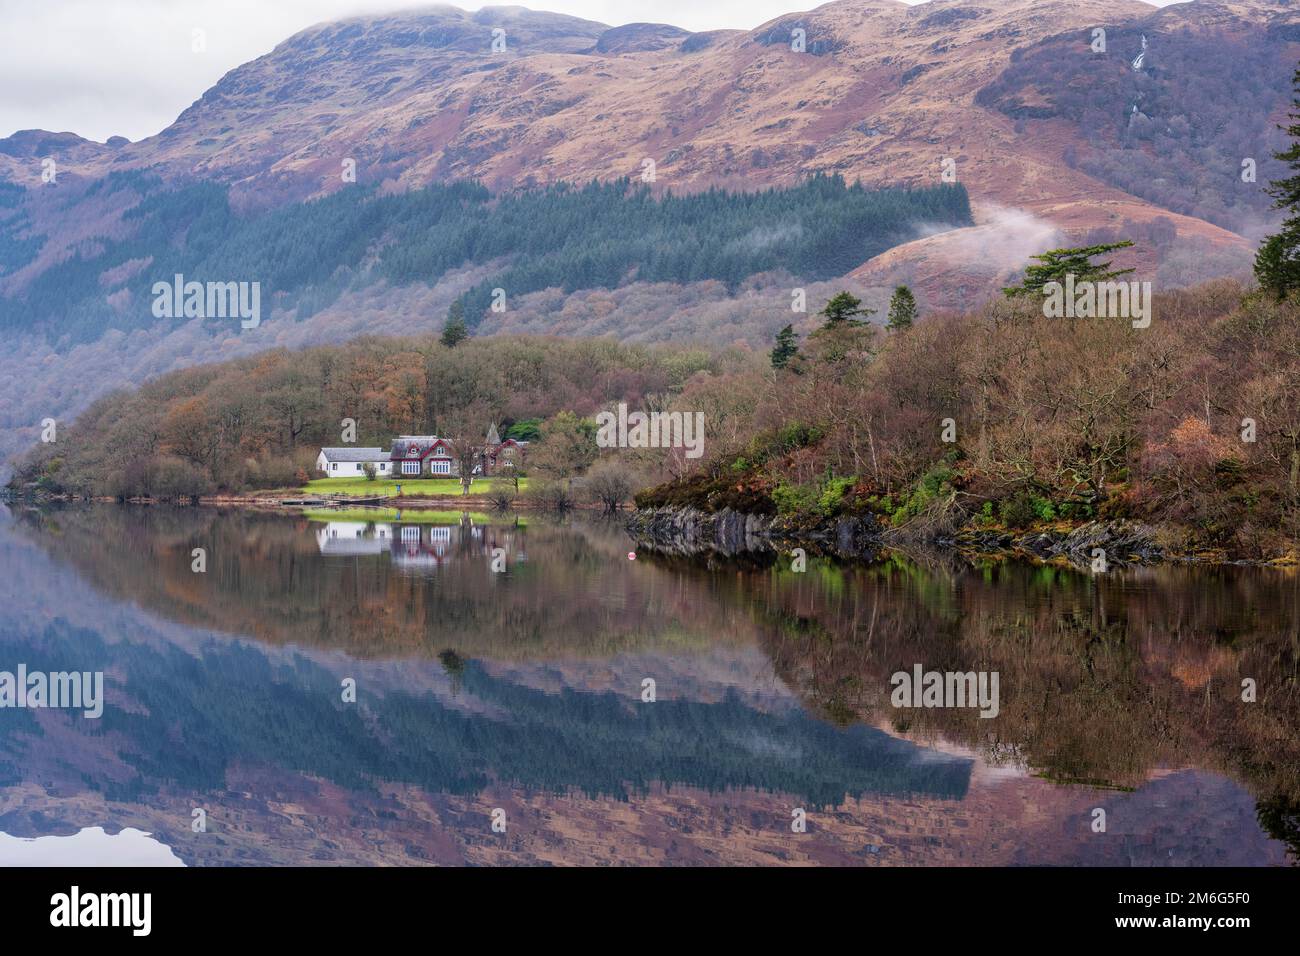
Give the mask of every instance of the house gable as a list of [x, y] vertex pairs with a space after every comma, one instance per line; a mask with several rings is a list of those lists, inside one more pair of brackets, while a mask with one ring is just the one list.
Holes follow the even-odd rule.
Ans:
[[393, 441], [389, 458], [394, 461], [419, 461], [423, 459], [430, 449], [439, 439], [435, 436], [406, 436], [400, 436]]

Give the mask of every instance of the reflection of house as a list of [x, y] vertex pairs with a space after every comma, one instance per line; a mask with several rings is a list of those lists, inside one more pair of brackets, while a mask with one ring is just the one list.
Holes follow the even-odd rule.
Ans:
[[400, 528], [400, 534], [393, 539], [391, 553], [392, 561], [399, 566], [436, 567], [443, 565], [449, 560], [454, 535], [458, 535], [462, 529], [458, 526], [440, 525], [425, 526], [421, 525], [405, 525]]
[[516, 529], [473, 525], [467, 519], [462, 524], [436, 525], [346, 521], [330, 521], [317, 528], [315, 533], [321, 553], [328, 556], [355, 556], [388, 554], [393, 563], [405, 567], [440, 567], [458, 555], [475, 554], [487, 556], [497, 547], [504, 548], [514, 564], [526, 561], [522, 537]]
[[367, 448], [344, 447], [340, 448], [322, 448], [316, 461], [316, 469], [331, 477], [360, 477], [365, 475], [365, 464], [373, 464], [377, 477], [387, 477], [390, 473], [391, 461], [388, 453], [377, 447]]
[[343, 556], [381, 554], [390, 548], [394, 530], [390, 525], [355, 521], [329, 521], [315, 532], [321, 554]]

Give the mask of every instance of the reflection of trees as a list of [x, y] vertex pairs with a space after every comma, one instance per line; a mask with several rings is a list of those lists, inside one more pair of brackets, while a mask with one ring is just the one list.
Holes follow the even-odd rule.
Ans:
[[[708, 628], [708, 587], [689, 572], [628, 566], [626, 537], [617, 525], [566, 526], [531, 517], [527, 528], [465, 522], [450, 528], [447, 542], [433, 545], [431, 528], [391, 522], [391, 544], [363, 554], [322, 557], [317, 535], [324, 524], [243, 510], [102, 506], [26, 514], [23, 524], [40, 528], [36, 540], [102, 590], [188, 625], [254, 637], [265, 642], [342, 649], [354, 657], [433, 656], [450, 647], [467, 656], [507, 659], [589, 655], [664, 645], [704, 647], [718, 641], [748, 640], [748, 635]], [[413, 527], [420, 536], [414, 557], [438, 555], [439, 561], [413, 561], [401, 542], [402, 527]], [[192, 573], [190, 551], [197, 547], [207, 548], [207, 573]], [[506, 549], [506, 573], [491, 572], [491, 552], [496, 546]]]
[[1258, 802], [1257, 813], [1261, 828], [1275, 838], [1285, 843], [1291, 856], [1300, 860], [1300, 802], [1290, 801], [1278, 794]]
[[[483, 539], [463, 539], [455, 558], [427, 577], [402, 573], [384, 556], [323, 560], [307, 522], [243, 512], [108, 507], [69, 509], [27, 519], [44, 523], [39, 541], [103, 590], [186, 624], [254, 636], [264, 641], [341, 649], [356, 657], [435, 656], [451, 648], [460, 658], [539, 659], [653, 649], [705, 648], [718, 642], [760, 643], [780, 677], [815, 711], [843, 725], [866, 719], [915, 735], [937, 734], [1060, 781], [1134, 787], [1155, 767], [1192, 764], [1221, 770], [1248, 782], [1261, 797], [1261, 817], [1277, 835], [1293, 831], [1300, 786], [1300, 693], [1296, 681], [1300, 642], [1298, 576], [1279, 570], [1176, 567], [1123, 571], [1096, 577], [1056, 568], [1007, 564], [977, 568], [942, 560], [895, 560], [854, 568], [813, 561], [805, 574], [717, 562], [711, 566], [642, 556], [631, 565], [618, 527], [550, 525], [535, 519], [509, 543], [509, 572], [494, 576], [485, 550], [505, 540], [486, 527]], [[1001, 716], [988, 721], [967, 710], [894, 710], [888, 703], [889, 675], [919, 663], [932, 670], [997, 670], [1001, 676]], [[208, 575], [189, 572], [189, 550], [208, 547]], [[1240, 701], [1241, 679], [1256, 680], [1258, 702]], [[515, 548], [526, 543], [527, 561], [514, 564]]]
[[[1194, 764], [1216, 768], [1250, 782], [1257, 792], [1292, 803], [1300, 796], [1300, 694], [1296, 680], [1300, 622], [1296, 575], [1271, 569], [1164, 567], [1094, 577], [1065, 569], [1008, 564], [976, 568], [941, 560], [926, 563], [898, 558], [870, 566], [846, 567], [815, 561], [803, 575], [776, 568], [723, 575], [703, 569], [725, 606], [744, 605], [777, 672], [810, 706], [834, 722], [885, 721], [900, 733], [942, 736], [979, 750], [992, 760], [1017, 762], [1050, 779], [1118, 787], [1135, 786], [1155, 767]], [[889, 703], [889, 676], [919, 663], [934, 671], [997, 670], [1001, 679], [1001, 714], [988, 721], [969, 709], [894, 709]], [[1250, 676], [1259, 687], [1256, 704], [1241, 701], [1241, 680]]]

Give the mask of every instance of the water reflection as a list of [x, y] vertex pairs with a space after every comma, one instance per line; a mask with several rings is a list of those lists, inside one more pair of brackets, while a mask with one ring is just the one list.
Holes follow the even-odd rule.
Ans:
[[168, 847], [149, 834], [129, 827], [111, 835], [99, 826], [85, 828], [70, 836], [44, 836], [32, 838], [15, 837], [0, 831], [0, 866], [60, 866], [83, 867], [127, 866], [184, 866], [183, 861]]
[[[0, 661], [106, 671], [108, 709], [98, 723], [56, 712], [0, 711], [0, 830], [20, 836], [66, 835], [107, 820], [157, 834], [187, 862], [454, 862], [1281, 863], [1296, 841], [1296, 579], [1275, 571], [1165, 569], [1093, 578], [1062, 570], [895, 559], [862, 568], [813, 563], [807, 572], [626, 558], [627, 540], [615, 525], [529, 521], [526, 526], [472, 515], [422, 521], [306, 519], [206, 509], [80, 508], [24, 512], [0, 524], [4, 617]], [[943, 670], [996, 669], [1002, 674], [1002, 713], [995, 721], [952, 710], [895, 711], [887, 705], [889, 673], [920, 663]], [[222, 842], [188, 832], [192, 807], [205, 805]], [[1090, 810], [1104, 804], [1110, 816], [1109, 840], [1090, 833]], [[487, 814], [500, 806], [513, 822], [506, 838], [490, 833]], [[802, 806], [812, 815], [808, 834], [790, 833], [791, 811]], [[1257, 681], [1258, 703], [1240, 704], [1241, 677]], [[190, 570], [194, 547], [207, 549], [208, 572]], [[341, 701], [342, 679], [357, 680], [357, 704]], [[641, 701], [645, 679], [654, 679], [657, 701]], [[491, 568], [496, 547], [509, 556], [501, 572]]]
[[416, 523], [356, 520], [326, 520], [315, 524], [315, 535], [320, 553], [327, 557], [346, 557], [384, 555], [396, 566], [409, 573], [419, 574], [438, 570], [456, 557], [493, 555], [500, 548], [499, 562], [523, 563], [527, 557], [519, 524], [479, 523], [469, 514], [457, 515], [448, 513], [436, 516], [441, 520]]

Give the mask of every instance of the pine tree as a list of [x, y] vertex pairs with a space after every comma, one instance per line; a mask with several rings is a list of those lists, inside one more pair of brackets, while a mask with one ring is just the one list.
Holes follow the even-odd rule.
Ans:
[[891, 330], [897, 330], [910, 327], [918, 316], [917, 304], [914, 296], [908, 286], [900, 285], [895, 290], [891, 298], [888, 311], [888, 320], [887, 327]]
[[1285, 179], [1272, 181], [1268, 189], [1276, 208], [1287, 210], [1289, 214], [1283, 223], [1280, 232], [1266, 239], [1257, 253], [1254, 266], [1255, 274], [1261, 286], [1281, 299], [1300, 286], [1300, 67], [1293, 76], [1293, 111], [1289, 114], [1292, 124], [1284, 128], [1293, 141], [1289, 150], [1274, 154], [1274, 158], [1287, 164], [1295, 174]]
[[1135, 269], [1111, 270], [1112, 261], [1094, 264], [1091, 258], [1134, 245], [1130, 239], [1118, 242], [1084, 247], [1056, 249], [1031, 257], [1039, 262], [1026, 268], [1025, 277], [1020, 285], [1003, 288], [1003, 294], [1010, 298], [1033, 294], [1046, 295], [1043, 287], [1052, 282], [1065, 284], [1067, 275], [1073, 274], [1075, 284], [1082, 282], [1103, 282], [1131, 273]]
[[781, 369], [786, 368], [791, 359], [798, 354], [797, 338], [792, 325], [788, 325], [777, 333], [775, 346], [771, 351], [771, 364], [774, 369]]
[[453, 302], [449, 309], [446, 321], [440, 339], [441, 343], [449, 348], [454, 347], [469, 336], [468, 328], [464, 319], [464, 309], [462, 303], [458, 300]]
[[826, 325], [833, 326], [841, 323], [862, 324], [852, 317], [856, 315], [869, 316], [876, 310], [862, 308], [860, 299], [845, 290], [834, 295], [819, 314], [826, 317]]

